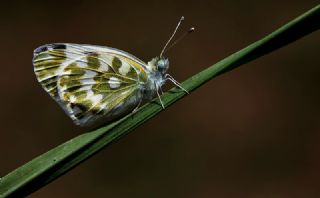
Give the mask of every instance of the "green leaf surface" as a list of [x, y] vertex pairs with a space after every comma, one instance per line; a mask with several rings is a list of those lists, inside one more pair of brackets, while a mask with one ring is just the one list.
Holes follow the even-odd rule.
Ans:
[[[85, 133], [70, 140], [43, 154], [1, 178], [0, 183], [0, 197], [23, 197], [35, 191], [49, 183], [73, 168], [99, 151], [122, 137], [137, 127], [153, 117], [163, 110], [159, 104], [158, 98], [153, 102], [149, 103], [140, 108], [135, 114], [130, 114], [119, 120], [90, 132]], [[320, 28], [320, 5], [317, 6], [268, 35], [262, 39], [235, 53], [206, 69], [183, 82], [182, 86], [191, 93], [193, 91], [214, 77], [264, 55], [286, 45]], [[161, 97], [166, 108], [186, 95], [186, 94], [178, 88], [173, 88], [167, 92]]]

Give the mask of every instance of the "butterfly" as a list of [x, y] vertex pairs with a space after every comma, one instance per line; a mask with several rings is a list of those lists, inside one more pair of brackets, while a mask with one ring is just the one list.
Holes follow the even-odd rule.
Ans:
[[170, 75], [166, 73], [169, 67], [169, 60], [162, 55], [165, 49], [177, 30], [183, 18], [182, 17], [175, 30], [163, 49], [159, 57], [156, 57], [147, 63], [128, 53], [121, 50], [109, 47], [84, 44], [58, 43], [48, 44], [39, 47], [34, 50], [34, 56], [33, 61], [34, 69], [37, 79], [43, 87], [55, 101], [57, 101], [69, 117], [73, 120], [76, 125], [86, 126], [91, 125], [102, 118], [109, 120], [116, 118], [137, 110], [143, 100], [150, 100], [157, 96], [160, 100], [161, 105], [164, 108], [160, 95], [161, 88], [166, 81], [170, 81], [186, 92], [188, 92]]

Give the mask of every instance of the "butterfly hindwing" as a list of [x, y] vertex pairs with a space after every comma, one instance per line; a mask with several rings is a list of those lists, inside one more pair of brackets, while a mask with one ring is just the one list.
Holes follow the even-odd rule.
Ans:
[[137, 104], [141, 100], [140, 85], [146, 78], [146, 72], [143, 62], [131, 55], [115, 49], [111, 48], [88, 45], [68, 44], [49, 44], [37, 48], [34, 53], [34, 69], [38, 80], [46, 91], [57, 101], [76, 124], [83, 125], [87, 125], [99, 118], [103, 116], [111, 117], [116, 114], [120, 114]]

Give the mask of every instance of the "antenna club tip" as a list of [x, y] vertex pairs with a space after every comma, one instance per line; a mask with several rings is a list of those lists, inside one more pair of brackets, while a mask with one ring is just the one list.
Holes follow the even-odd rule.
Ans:
[[180, 20], [183, 21], [185, 19], [183, 15]]
[[189, 32], [191, 32], [195, 31], [195, 28], [193, 27], [192, 26], [189, 30]]

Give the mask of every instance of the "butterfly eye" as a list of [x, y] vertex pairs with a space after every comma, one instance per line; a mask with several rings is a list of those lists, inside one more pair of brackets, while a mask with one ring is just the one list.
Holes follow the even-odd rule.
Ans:
[[169, 66], [169, 62], [168, 59], [160, 59], [157, 63], [158, 72], [159, 70], [161, 73], [165, 73], [167, 70]]

